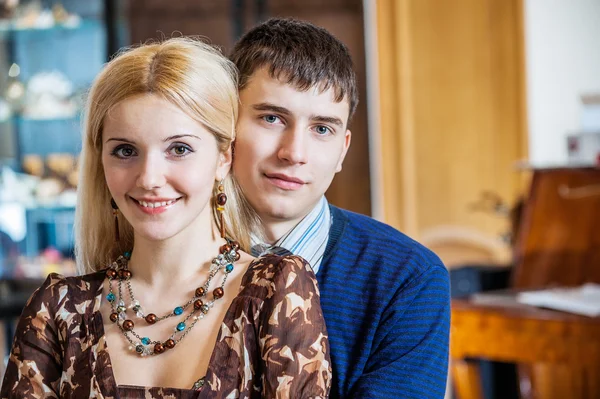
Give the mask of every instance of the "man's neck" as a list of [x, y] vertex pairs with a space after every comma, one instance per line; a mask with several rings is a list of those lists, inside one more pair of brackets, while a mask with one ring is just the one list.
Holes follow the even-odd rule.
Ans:
[[276, 218], [269, 216], [261, 216], [263, 227], [264, 239], [266, 240], [265, 244], [273, 245], [284, 236], [293, 229], [306, 217], [320, 205], [322, 199], [318, 199], [320, 200], [316, 203], [305, 213], [296, 217], [288, 219]]
[[288, 232], [294, 228], [306, 215], [302, 216], [302, 217], [291, 220], [269, 219], [263, 219], [263, 224], [265, 239], [267, 244], [272, 245], [276, 242]]

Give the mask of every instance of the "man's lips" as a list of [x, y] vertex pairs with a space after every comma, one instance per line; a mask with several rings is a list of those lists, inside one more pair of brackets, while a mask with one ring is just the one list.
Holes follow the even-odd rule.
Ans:
[[295, 177], [277, 173], [269, 174], [265, 173], [264, 175], [270, 183], [281, 189], [286, 190], [291, 190], [291, 191], [299, 189], [307, 183], [301, 179]]

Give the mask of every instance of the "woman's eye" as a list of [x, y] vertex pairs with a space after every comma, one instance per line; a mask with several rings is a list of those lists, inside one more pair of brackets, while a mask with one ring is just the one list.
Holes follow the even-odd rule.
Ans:
[[191, 152], [193, 152], [190, 147], [189, 147], [185, 145], [176, 145], [171, 148], [171, 150], [172, 154], [176, 156], [181, 157], [186, 155]]
[[113, 155], [120, 158], [127, 158], [131, 157], [135, 155], [135, 150], [131, 147], [126, 145], [124, 146], [119, 146], [115, 148], [112, 152], [112, 156]]

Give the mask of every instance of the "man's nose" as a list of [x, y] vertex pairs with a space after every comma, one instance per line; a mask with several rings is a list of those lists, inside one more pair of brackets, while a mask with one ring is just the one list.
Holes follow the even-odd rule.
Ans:
[[291, 164], [303, 164], [307, 163], [308, 150], [307, 146], [309, 137], [305, 129], [298, 125], [296, 125], [291, 127], [282, 138], [278, 154], [279, 158]]

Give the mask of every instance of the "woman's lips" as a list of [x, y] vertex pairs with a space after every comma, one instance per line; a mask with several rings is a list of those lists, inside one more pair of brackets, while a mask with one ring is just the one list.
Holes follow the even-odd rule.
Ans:
[[162, 213], [166, 211], [174, 205], [181, 198], [167, 200], [167, 199], [152, 200], [148, 199], [137, 199], [130, 197], [140, 210], [145, 213], [150, 215], [154, 215]]

